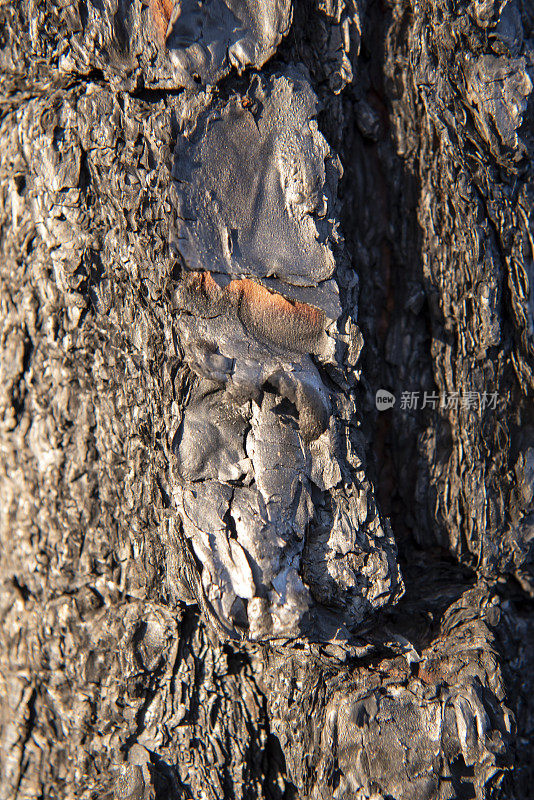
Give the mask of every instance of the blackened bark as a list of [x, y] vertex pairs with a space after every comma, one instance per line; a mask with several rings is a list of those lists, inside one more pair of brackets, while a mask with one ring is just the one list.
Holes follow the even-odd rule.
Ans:
[[[197, 378], [183, 356], [174, 304], [184, 265], [169, 244], [177, 223], [171, 175], [175, 145], [210, 104], [247, 93], [252, 74], [237, 75], [225, 61], [215, 96], [201, 86], [178, 92], [177, 57], [170, 3], [45, 1], [1, 6], [2, 40], [0, 367], [1, 695], [1, 798], [167, 798], [530, 798], [532, 785], [534, 513], [532, 154], [533, 13], [528, 2], [345, 4], [298, 2], [290, 31], [271, 62], [245, 54], [267, 77], [303, 63], [320, 102], [319, 128], [344, 165], [339, 207], [354, 279], [359, 279], [358, 324], [365, 342], [357, 367], [361, 379], [349, 395], [358, 412], [350, 424], [383, 517], [390, 517], [405, 585], [405, 597], [343, 643], [301, 639], [259, 644], [225, 642], [198, 589], [201, 567], [182, 529], [173, 499], [174, 435]], [[285, 30], [286, 5], [264, 45], [268, 58]], [[378, 412], [374, 394], [384, 388], [395, 395], [395, 407]]]

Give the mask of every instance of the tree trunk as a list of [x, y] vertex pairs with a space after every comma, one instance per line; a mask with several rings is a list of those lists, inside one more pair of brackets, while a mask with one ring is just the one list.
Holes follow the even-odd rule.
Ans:
[[206, 3], [204, 10], [166, 0], [35, 0], [0, 5], [2, 108], [0, 135], [0, 516], [2, 628], [0, 634], [0, 800], [47, 798], [405, 800], [491, 797], [524, 800], [531, 797], [534, 651], [534, 306], [533, 155], [534, 14], [530, 2], [354, 2]]

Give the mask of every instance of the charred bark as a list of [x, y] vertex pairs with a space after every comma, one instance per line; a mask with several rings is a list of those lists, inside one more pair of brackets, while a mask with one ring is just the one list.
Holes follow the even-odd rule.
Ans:
[[[0, 798], [355, 798], [501, 798], [525, 800], [531, 796], [534, 652], [534, 458], [533, 149], [534, 17], [529, 2], [319, 3], [209, 2], [201, 13], [195, 3], [42, 0], [1, 5], [0, 524], [1, 559]], [[386, 410], [376, 404], [377, 392], [395, 403]]]

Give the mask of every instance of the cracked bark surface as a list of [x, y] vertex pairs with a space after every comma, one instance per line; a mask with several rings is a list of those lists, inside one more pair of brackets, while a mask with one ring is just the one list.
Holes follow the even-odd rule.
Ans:
[[[255, 36], [274, 9], [278, 34], [221, 62], [220, 52], [211, 48], [213, 72], [183, 91], [173, 48], [188, 46], [177, 3], [50, 1], [0, 6], [2, 121], [0, 123], [0, 798], [530, 798], [533, 704], [533, 21], [531, 6], [521, 0], [453, 5], [445, 1], [234, 5]], [[318, 98], [315, 143], [338, 155], [345, 175], [327, 194], [347, 246], [334, 252], [335, 276], [311, 260], [318, 273], [305, 282], [295, 250], [277, 275], [262, 271], [260, 254], [273, 231], [227, 223], [238, 232], [225, 266], [215, 268], [202, 228], [185, 254], [175, 236], [186, 217], [176, 199], [176, 159], [214, 112], [254, 118], [259, 137], [271, 87], [286, 76], [303, 82], [294, 96]], [[232, 591], [217, 612], [201, 575], [219, 550], [210, 546], [202, 555], [200, 542], [208, 506], [218, 518], [206, 532], [230, 530], [232, 542], [251, 505], [251, 485], [238, 485], [251, 468], [284, 509], [292, 509], [279, 531], [292, 536], [283, 557], [300, 564], [300, 580], [328, 613], [294, 628], [294, 614], [280, 638], [259, 624], [259, 641], [246, 641], [247, 606], [261, 579], [231, 544], [226, 569], [242, 564]], [[391, 603], [348, 623], [346, 636], [332, 635], [348, 612], [341, 573], [323, 570], [331, 498], [352, 508], [345, 531], [377, 518], [387, 531]], [[271, 583], [280, 549], [261, 548], [254, 510], [240, 533], [255, 532], [246, 546]], [[225, 495], [201, 505], [196, 532], [186, 531], [184, 493], [196, 489]], [[350, 429], [352, 460], [335, 459], [333, 424]], [[393, 410], [376, 411], [375, 391], [385, 387], [398, 398]], [[403, 392], [428, 393], [425, 409], [408, 407]], [[310, 187], [311, 146], [296, 173]], [[246, 209], [244, 186], [233, 202], [225, 185], [219, 200]], [[239, 364], [241, 379], [229, 392], [227, 363]], [[273, 429], [285, 458], [272, 468]], [[446, 393], [461, 398], [442, 407], [430, 397]], [[293, 471], [302, 477], [301, 505], [295, 502]], [[226, 42], [241, 37], [239, 26], [225, 29]], [[210, 147], [193, 168], [208, 170]], [[461, 402], [485, 393], [497, 403]], [[293, 210], [303, 197], [288, 183]], [[274, 144], [291, 124], [282, 118]], [[267, 373], [250, 380], [251, 364]], [[352, 323], [334, 332], [338, 317]]]

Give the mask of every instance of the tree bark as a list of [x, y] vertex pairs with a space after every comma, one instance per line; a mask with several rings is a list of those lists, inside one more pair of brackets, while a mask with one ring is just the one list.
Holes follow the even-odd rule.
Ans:
[[[182, 24], [196, 13], [183, 4], [182, 21], [170, 2], [39, 0], [1, 5], [0, 265], [0, 687], [0, 800], [49, 798], [372, 799], [530, 798], [532, 782], [534, 639], [534, 308], [533, 155], [534, 14], [529, 2], [366, 2], [251, 4], [234, 39], [226, 5], [213, 32], [200, 25], [197, 42], [224, 35], [207, 59], [184, 55]], [[176, 164], [205, 169], [207, 130], [213, 119], [254, 116], [259, 132], [283, 80], [291, 100], [276, 109], [284, 119], [262, 146], [276, 149], [293, 123], [281, 114], [309, 91], [319, 105], [302, 123], [312, 142], [299, 162], [305, 181], [317, 148], [324, 164], [342, 163], [343, 175], [324, 216], [341, 300], [335, 352], [328, 367], [317, 328], [295, 327], [303, 353], [278, 325], [278, 310], [262, 316], [246, 291], [264, 291], [303, 312], [321, 307], [326, 290], [304, 301], [298, 280], [281, 293], [278, 274], [232, 273], [209, 306], [185, 306], [189, 264], [183, 240], [197, 223], [178, 206], [186, 192]], [[320, 437], [347, 435], [338, 479], [312, 489], [295, 578], [312, 609], [286, 623], [287, 600], [274, 607], [255, 577], [226, 617], [211, 596], [199, 547], [210, 504], [205, 500], [193, 531], [188, 531], [185, 494], [207, 484], [251, 491], [255, 484], [231, 473], [184, 477], [184, 464], [200, 442], [182, 433], [215, 420], [225, 466], [236, 466], [222, 432], [239, 424], [254, 432], [259, 409], [308, 454], [302, 486], [312, 485]], [[319, 516], [350, 501], [366, 511], [356, 537], [378, 565], [365, 584], [328, 576], [346, 553], [324, 557]], [[198, 347], [200, 324], [208, 335], [230, 341], [232, 369], [253, 353], [276, 353], [285, 366], [243, 397], [229, 394], [229, 377], [212, 380], [213, 363]], [[299, 512], [289, 492], [287, 527], [297, 532]], [[386, 411], [376, 405], [380, 389], [396, 399]], [[219, 517], [239, 540], [225, 506]], [[270, 472], [285, 469], [289, 445]], [[192, 177], [189, 201], [206, 176]], [[305, 292], [322, 291], [322, 278], [313, 279]], [[263, 616], [254, 628], [252, 609], [261, 606]], [[316, 191], [330, 193], [329, 173]], [[199, 222], [191, 248], [205, 236]], [[228, 328], [209, 328], [227, 314]], [[244, 240], [230, 255], [237, 265]], [[203, 250], [201, 270], [213, 269]]]

